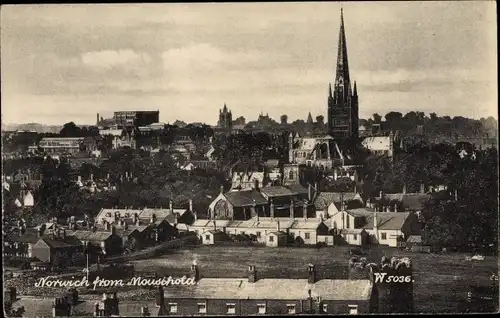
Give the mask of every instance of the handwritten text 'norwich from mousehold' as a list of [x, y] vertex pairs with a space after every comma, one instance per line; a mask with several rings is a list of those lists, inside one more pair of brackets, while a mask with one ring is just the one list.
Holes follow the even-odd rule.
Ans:
[[185, 285], [195, 285], [196, 283], [195, 278], [185, 276], [178, 278], [174, 278], [170, 276], [169, 277], [157, 278], [151, 278], [135, 277], [126, 281], [121, 279], [117, 280], [108, 280], [98, 277], [90, 283], [85, 276], [84, 278], [77, 280], [67, 280], [55, 279], [50, 277], [40, 278], [38, 282], [35, 283], [35, 287], [87, 287], [92, 286], [94, 290], [99, 287], [107, 287], [144, 286], [162, 286]]

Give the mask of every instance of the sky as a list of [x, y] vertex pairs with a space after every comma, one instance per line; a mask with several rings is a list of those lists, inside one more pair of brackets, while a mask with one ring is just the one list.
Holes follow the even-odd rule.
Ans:
[[[306, 119], [308, 114], [326, 116], [328, 84], [334, 81], [340, 21], [340, 3], [305, 2], [301, 3], [225, 3], [33, 5], [1, 6], [1, 81], [2, 122], [6, 124], [34, 122], [55, 125], [73, 121], [78, 124], [95, 124], [97, 112], [106, 119], [111, 117], [114, 110], [159, 110], [161, 122], [185, 121], [217, 124], [219, 110], [226, 103], [235, 118], [243, 115], [248, 121], [255, 120], [261, 111], [278, 120], [281, 114], [287, 114], [289, 120]], [[419, 111], [443, 115], [479, 118], [492, 116], [498, 119], [496, 17], [496, 4], [492, 1], [414, 2], [371, 2], [343, 3], [344, 18], [351, 80], [357, 82], [361, 118], [367, 118], [376, 113]]]

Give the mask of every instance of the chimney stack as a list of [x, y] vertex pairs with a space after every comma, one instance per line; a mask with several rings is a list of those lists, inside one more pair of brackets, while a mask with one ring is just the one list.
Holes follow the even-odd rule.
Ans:
[[104, 221], [105, 231], [110, 231], [110, 223], [106, 221]]
[[277, 222], [277, 232], [280, 232], [280, 224], [279, 220], [275, 221]]
[[191, 198], [189, 201], [189, 211], [193, 212], [193, 202]]
[[193, 261], [193, 264], [191, 266], [191, 274], [195, 281], [198, 282], [200, 279], [200, 275], [198, 266], [196, 262], [197, 261]]
[[312, 201], [312, 186], [309, 182], [308, 187], [308, 200], [311, 201]]
[[254, 189], [257, 190], [259, 189], [259, 181], [256, 179], [254, 179]]
[[378, 223], [377, 212], [374, 212], [374, 216], [373, 221], [374, 223], [373, 225], [374, 233], [378, 244]]
[[90, 180], [93, 181], [93, 174], [91, 172], [90, 176]]
[[173, 212], [173, 202], [171, 199], [169, 202], [169, 206], [170, 214], [174, 213]]
[[220, 194], [223, 194], [224, 190], [224, 186], [222, 184], [220, 187]]
[[294, 203], [292, 198], [290, 201], [290, 218], [293, 219], [294, 217]]
[[160, 285], [157, 290], [156, 297], [156, 307], [158, 307], [162, 308], [164, 305], [164, 290], [162, 286]]
[[256, 270], [255, 266], [251, 265], [249, 267], [249, 271], [248, 282], [251, 283], [255, 283], [257, 280]]
[[315, 266], [313, 264], [309, 264], [308, 267], [308, 284], [314, 284], [316, 281], [316, 277]]
[[306, 221], [308, 218], [308, 205], [307, 201], [304, 201], [303, 206], [303, 217]]
[[406, 194], [407, 190], [407, 187], [405, 182], [403, 185], [402, 193], [405, 194]]
[[152, 222], [150, 223], [155, 223], [156, 221], [156, 216], [153, 212], [151, 215], [150, 221]]
[[149, 317], [150, 315], [149, 310], [147, 306], [142, 306], [141, 309], [141, 317]]
[[271, 198], [270, 203], [270, 217], [273, 218], [274, 218], [275, 212], [275, 206], [273, 201]]
[[425, 193], [425, 187], [423, 182], [421, 182], [420, 187], [420, 193], [423, 194]]

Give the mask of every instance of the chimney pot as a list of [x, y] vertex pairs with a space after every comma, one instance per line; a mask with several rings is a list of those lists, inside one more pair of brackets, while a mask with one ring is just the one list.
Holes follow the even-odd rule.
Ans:
[[308, 267], [308, 283], [310, 284], [314, 284], [316, 281], [316, 277], [315, 266], [313, 264], [309, 264]]
[[250, 265], [252, 266], [249, 266], [249, 273], [248, 282], [251, 283], [255, 283], [257, 280], [257, 275], [255, 267], [255, 266]]
[[193, 278], [194, 276], [194, 278], [197, 283], [200, 279], [200, 276], [199, 269], [197, 264], [192, 264], [191, 267], [191, 273]]

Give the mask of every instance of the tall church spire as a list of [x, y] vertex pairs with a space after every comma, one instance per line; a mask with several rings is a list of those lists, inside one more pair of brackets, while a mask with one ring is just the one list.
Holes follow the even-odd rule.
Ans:
[[357, 90], [356, 83], [353, 88], [351, 85], [348, 62], [347, 47], [343, 14], [343, 10], [341, 8], [340, 24], [335, 81], [333, 84], [333, 95], [328, 97], [328, 129], [330, 134], [336, 138], [349, 138], [358, 136], [359, 117], [359, 112]]
[[348, 63], [347, 48], [345, 32], [343, 14], [343, 9], [341, 9], [341, 22], [339, 36], [338, 52], [337, 61], [337, 68], [335, 84], [335, 90], [339, 90], [343, 91], [343, 95], [345, 98], [349, 91], [350, 85], [350, 80]]

